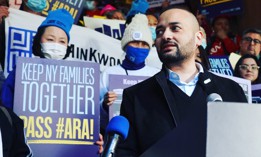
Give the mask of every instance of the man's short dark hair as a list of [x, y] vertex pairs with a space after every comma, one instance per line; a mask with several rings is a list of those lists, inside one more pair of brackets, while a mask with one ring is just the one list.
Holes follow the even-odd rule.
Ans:
[[260, 35], [261, 37], [261, 29], [257, 28], [249, 28], [245, 30], [244, 30], [242, 34], [242, 36], [243, 38], [246, 34], [251, 33], [255, 33]]

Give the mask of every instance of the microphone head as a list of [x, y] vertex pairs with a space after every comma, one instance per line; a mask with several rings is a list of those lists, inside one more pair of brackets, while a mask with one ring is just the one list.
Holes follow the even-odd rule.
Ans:
[[207, 100], [207, 102], [216, 102], [223, 101], [220, 95], [216, 93], [211, 93], [213, 94], [208, 95]]
[[125, 117], [121, 116], [116, 116], [112, 118], [109, 123], [106, 129], [106, 133], [109, 134], [116, 134], [120, 135], [123, 139], [124, 141], [127, 138], [129, 129], [129, 123], [127, 119]]

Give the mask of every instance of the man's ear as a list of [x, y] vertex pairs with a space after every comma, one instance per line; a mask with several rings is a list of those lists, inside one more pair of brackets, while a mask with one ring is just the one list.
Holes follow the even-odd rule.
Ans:
[[201, 45], [202, 44], [203, 36], [203, 32], [202, 31], [198, 31], [195, 35], [196, 36], [195, 41], [196, 39], [196, 45], [197, 47]]

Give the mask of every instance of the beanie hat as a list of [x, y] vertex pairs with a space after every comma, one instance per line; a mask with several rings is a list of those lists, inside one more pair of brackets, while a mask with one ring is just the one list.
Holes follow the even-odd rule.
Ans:
[[146, 42], [149, 46], [149, 48], [151, 48], [153, 43], [152, 36], [150, 29], [148, 25], [148, 20], [146, 16], [147, 15], [141, 14], [137, 14], [133, 17], [132, 21], [126, 28], [121, 41], [121, 46], [123, 50], [128, 43], [132, 41], [142, 41]]
[[103, 8], [100, 13], [101, 16], [105, 15], [103, 14], [106, 13], [108, 11], [112, 11], [116, 10], [116, 8], [109, 4], [108, 4], [104, 7]]
[[63, 9], [56, 9], [58, 10], [51, 11], [49, 12], [47, 17], [46, 18], [38, 28], [38, 30], [43, 27], [51, 26], [55, 26], [61, 28], [66, 34], [68, 38], [68, 42], [70, 39], [70, 35], [69, 33], [74, 21], [73, 17], [72, 16], [67, 10]]

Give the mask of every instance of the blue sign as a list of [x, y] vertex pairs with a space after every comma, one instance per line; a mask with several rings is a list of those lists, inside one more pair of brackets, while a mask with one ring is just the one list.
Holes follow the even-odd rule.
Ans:
[[233, 76], [233, 69], [227, 56], [209, 56], [210, 70], [210, 71], [226, 75]]
[[85, 1], [81, 0], [80, 1], [76, 0], [78, 1], [58, 0], [49, 0], [45, 2], [47, 2], [47, 6], [42, 12], [42, 14], [46, 16], [48, 15], [48, 11], [52, 10], [52, 11], [57, 9], [61, 9], [62, 8], [67, 10], [73, 16], [74, 20], [74, 24], [77, 24], [80, 18], [81, 14], [82, 13]]
[[200, 13], [205, 15], [209, 18], [212, 18], [217, 16], [221, 14], [232, 15], [240, 15], [242, 12], [243, 8], [243, 4], [242, 0], [199, 0], [199, 11]]
[[69, 61], [35, 58], [21, 57], [17, 58], [15, 89], [14, 110], [17, 114], [24, 122], [25, 135], [26, 135], [28, 144], [29, 144], [35, 156], [40, 157], [70, 157], [74, 156], [79, 157], [84, 157], [88, 156], [93, 157], [98, 157], [98, 146], [94, 144], [99, 138], [99, 132], [100, 128], [99, 117], [100, 114], [98, 105], [99, 101], [99, 77], [100, 71], [98, 63], [94, 63], [78, 61]]

